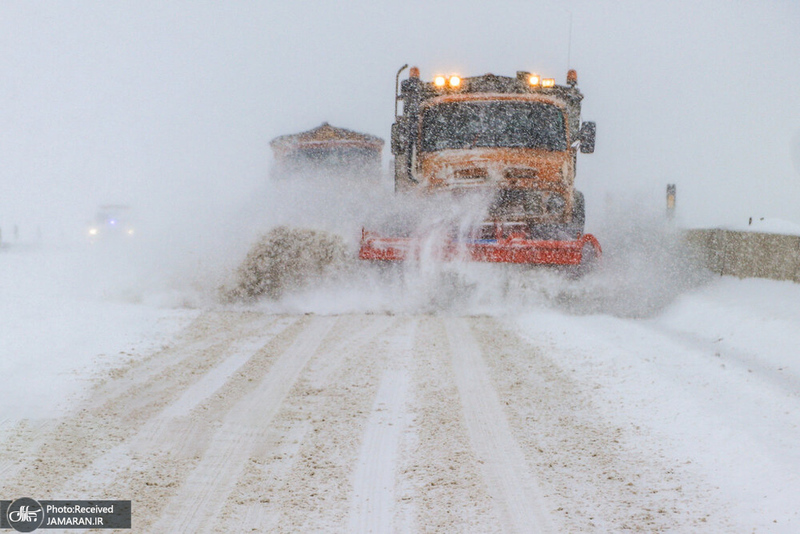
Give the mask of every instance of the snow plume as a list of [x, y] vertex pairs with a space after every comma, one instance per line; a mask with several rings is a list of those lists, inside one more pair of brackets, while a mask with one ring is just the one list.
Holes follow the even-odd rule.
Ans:
[[[693, 262], [678, 230], [669, 225], [662, 213], [649, 213], [638, 203], [620, 206], [586, 229], [597, 236], [605, 252], [598, 268], [580, 279], [556, 268], [438, 260], [443, 243], [465, 236], [484, 219], [492, 195], [479, 193], [438, 195], [395, 194], [388, 179], [356, 179], [328, 174], [269, 181], [234, 209], [208, 204], [173, 210], [175, 216], [142, 217], [143, 228], [132, 243], [102, 244], [92, 247], [86, 278], [106, 298], [171, 307], [200, 307], [228, 305], [232, 300], [277, 312], [355, 313], [364, 312], [407, 313], [508, 314], [546, 306], [577, 314], [609, 314], [642, 318], [658, 312], [680, 293], [704, 281], [706, 273]], [[418, 257], [396, 265], [377, 265], [356, 259], [362, 227], [389, 236], [413, 236], [418, 244]]]
[[231, 301], [252, 300], [265, 296], [274, 299], [280, 298], [286, 291], [303, 289], [315, 281], [328, 276], [334, 276], [346, 266], [347, 252], [343, 240], [337, 236], [315, 230], [299, 229], [280, 226], [272, 230], [257, 241], [237, 271], [236, 286], [223, 289], [223, 297]]
[[655, 213], [639, 203], [632, 202], [620, 206], [608, 213], [596, 230], [603, 248], [603, 259], [599, 268], [577, 284], [572, 290], [561, 296], [562, 305], [568, 310], [578, 313], [603, 313], [626, 317], [645, 317], [653, 315], [665, 307], [681, 293], [707, 282], [712, 275], [700, 263], [685, 240], [682, 231], [671, 223], [662, 213]]
[[[554, 268], [439, 260], [441, 246], [455, 237], [464, 237], [484, 219], [492, 195], [477, 193], [430, 197], [413, 193], [398, 196], [378, 182], [354, 182], [334, 176], [270, 182], [265, 208], [255, 208], [251, 218], [263, 229], [282, 227], [263, 238], [252, 237], [254, 244], [238, 269], [229, 270], [235, 281], [227, 283], [226, 297], [248, 301], [263, 295], [269, 298], [258, 305], [276, 311], [335, 313], [371, 311], [397, 313], [474, 313], [507, 314], [537, 307], [552, 307], [576, 314], [608, 314], [630, 317], [648, 317], [658, 312], [682, 292], [705, 281], [709, 274], [694, 262], [679, 230], [673, 227], [661, 213], [650, 213], [639, 204], [622, 206], [607, 215], [593, 230], [605, 249], [598, 269], [578, 279], [567, 271]], [[377, 265], [357, 260], [358, 242], [362, 226], [389, 236], [415, 237], [419, 249], [415, 258], [397, 265]]]
[[[387, 311], [426, 309], [431, 301], [434, 308], [441, 308], [441, 278], [452, 278], [450, 266], [443, 266], [437, 259], [441, 246], [455, 235], [466, 236], [473, 227], [483, 219], [491, 197], [484, 194], [462, 194], [444, 199], [420, 194], [396, 195], [378, 181], [355, 181], [341, 176], [317, 174], [313, 176], [296, 176], [291, 180], [276, 180], [269, 183], [268, 206], [255, 217], [263, 228], [274, 228], [265, 236], [257, 239], [235, 274], [234, 287], [223, 290], [226, 299], [250, 300], [262, 296], [273, 300], [268, 306], [288, 306], [294, 311], [337, 311], [344, 301], [350, 311], [380, 310]], [[401, 265], [374, 265], [356, 259], [362, 227], [391, 236], [414, 237], [419, 245], [417, 260]], [[451, 291], [444, 301], [449, 302], [455, 294]], [[330, 250], [337, 260], [329, 263]], [[349, 261], [338, 261], [346, 256]]]

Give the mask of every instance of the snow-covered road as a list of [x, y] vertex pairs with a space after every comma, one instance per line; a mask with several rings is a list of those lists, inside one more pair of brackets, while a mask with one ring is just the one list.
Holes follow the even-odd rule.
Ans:
[[[84, 353], [115, 344], [123, 355], [90, 372], [83, 367], [31, 379], [25, 374], [14, 375], [16, 384], [4, 394], [0, 434], [0, 489], [3, 499], [132, 499], [134, 532], [796, 532], [800, 527], [800, 350], [800, 287], [787, 283], [722, 278], [684, 294], [656, 316], [640, 320], [600, 314], [575, 315], [542, 306], [511, 315], [349, 313], [345, 314], [282, 314], [256, 309], [166, 310], [146, 305], [66, 300], [40, 313], [62, 324], [72, 304], [119, 332], [84, 346]], [[71, 399], [60, 411], [14, 410], [36, 396], [36, 389], [61, 391]], [[9, 347], [25, 349], [9, 305], [3, 312], [15, 329], [2, 330]], [[128, 318], [142, 312], [135, 338], [113, 310]], [[14, 356], [7, 351], [3, 363], [11, 370]]]

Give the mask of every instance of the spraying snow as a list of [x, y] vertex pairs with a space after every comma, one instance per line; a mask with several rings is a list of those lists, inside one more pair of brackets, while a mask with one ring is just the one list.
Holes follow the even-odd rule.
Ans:
[[338, 236], [317, 230], [295, 229], [280, 226], [273, 229], [257, 241], [237, 271], [237, 279], [235, 287], [223, 290], [223, 294], [229, 301], [242, 300], [251, 300], [264, 296], [274, 299], [280, 298], [286, 291], [302, 289], [327, 276], [331, 276], [345, 267], [347, 251], [343, 240]]
[[[238, 269], [232, 271], [222, 301], [269, 299], [259, 305], [275, 312], [357, 313], [362, 312], [474, 314], [505, 314], [545, 307], [558, 309], [574, 314], [608, 314], [625, 317], [647, 317], [659, 312], [681, 293], [706, 281], [710, 275], [696, 262], [678, 230], [659, 214], [649, 213], [638, 204], [627, 205], [607, 214], [594, 230], [604, 246], [604, 256], [597, 269], [579, 278], [562, 268], [470, 262], [463, 258], [441, 262], [438, 253], [444, 241], [466, 237], [484, 218], [492, 197], [481, 193], [450, 195], [394, 194], [375, 180], [359, 184], [340, 175], [270, 182], [260, 213], [259, 223], [269, 229], [264, 237], [257, 238]], [[362, 227], [416, 237], [420, 249], [412, 260], [396, 264], [358, 260], [355, 252]]]
[[[605, 254], [596, 270], [577, 278], [557, 268], [471, 262], [457, 256], [452, 262], [437, 259], [443, 242], [464, 239], [484, 218], [493, 198], [482, 193], [430, 195], [394, 193], [386, 177], [353, 178], [332, 173], [269, 180], [234, 209], [208, 204], [156, 213], [142, 213], [142, 228], [133, 242], [120, 246], [96, 247], [73, 256], [63, 276], [80, 276], [93, 293], [128, 302], [146, 302], [165, 307], [204, 307], [243, 302], [274, 312], [361, 313], [424, 313], [504, 315], [539, 308], [553, 308], [573, 314], [608, 314], [627, 317], [651, 317], [687, 289], [703, 283], [710, 275], [693, 260], [680, 231], [664, 220], [663, 213], [650, 213], [641, 202], [629, 202], [590, 220], [586, 230], [598, 236]], [[412, 260], [394, 264], [358, 260], [357, 252], [362, 229], [414, 237], [420, 249]]]

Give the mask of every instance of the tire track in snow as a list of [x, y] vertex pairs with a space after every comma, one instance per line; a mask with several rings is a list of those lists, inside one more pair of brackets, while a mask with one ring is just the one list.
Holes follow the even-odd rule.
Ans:
[[[291, 465], [279, 479], [269, 479], [266, 468], [258, 468], [264, 475], [263, 480], [237, 485], [237, 489], [228, 501], [227, 517], [235, 518], [243, 514], [260, 517], [262, 522], [247, 526], [258, 532], [347, 532], [349, 507], [353, 486], [353, 475], [358, 459], [359, 448], [386, 362], [392, 357], [390, 339], [406, 328], [409, 319], [378, 315], [350, 315], [341, 317], [336, 330], [318, 352], [287, 399], [275, 423], [291, 429], [299, 425], [308, 425], [309, 429], [303, 441], [290, 457], [281, 456], [280, 461]], [[264, 509], [257, 513], [249, 510], [259, 506]], [[266, 496], [266, 502], [259, 502], [258, 496]], [[246, 500], [243, 506], [232, 499]]]
[[0, 426], [0, 433], [4, 437], [0, 445], [0, 484], [16, 475], [24, 467], [20, 462], [20, 458], [27, 454], [28, 450], [40, 448], [49, 435], [58, 424], [56, 419], [11, 421], [11, 419], [5, 419]]
[[[128, 411], [141, 408], [163, 393], [165, 383], [172, 386], [169, 380], [179, 375], [183, 381], [199, 373], [185, 373], [192, 368], [201, 371], [213, 364], [219, 356], [227, 353], [230, 346], [242, 339], [257, 335], [276, 321], [276, 317], [252, 312], [243, 313], [231, 312], [205, 312], [179, 333], [175, 341], [124, 368], [112, 370], [108, 379], [101, 381], [92, 396], [95, 402], [99, 397], [113, 402], [124, 398]], [[186, 383], [180, 382], [179, 386], [184, 387]]]
[[[320, 347], [309, 363], [273, 422], [271, 431], [273, 435], [254, 450], [244, 474], [228, 498], [222, 516], [223, 522], [236, 521], [241, 517], [250, 518], [247, 524], [255, 532], [275, 532], [283, 522], [279, 506], [274, 503], [280, 499], [280, 488], [292, 474], [300, 457], [300, 450], [307, 440], [313, 441], [314, 437], [310, 432], [314, 425], [308, 417], [320, 410], [308, 410], [308, 403], [325, 392], [352, 354], [360, 352], [365, 346], [376, 342], [387, 329], [391, 328], [396, 319], [389, 316], [356, 316], [340, 316], [333, 330]], [[299, 418], [292, 406], [297, 401], [301, 401], [305, 416]]]
[[228, 381], [232, 375], [262, 348], [296, 322], [297, 318], [281, 317], [259, 331], [257, 337], [245, 337], [234, 342], [227, 349], [227, 357], [210, 370], [197, 381], [188, 387], [176, 401], [168, 405], [159, 413], [144, 424], [136, 435], [108, 451], [70, 481], [66, 487], [79, 487], [89, 492], [103, 480], [103, 474], [125, 471], [133, 466], [134, 458], [158, 448], [168, 449], [173, 451], [182, 449], [181, 442], [197, 437], [197, 433], [186, 421], [178, 420], [189, 415], [191, 411], [210, 397]]
[[399, 480], [400, 505], [397, 510], [401, 525], [412, 524], [408, 532], [448, 533], [457, 532], [491, 534], [502, 532], [502, 522], [492, 506], [492, 498], [482, 474], [480, 461], [470, 443], [470, 438], [461, 407], [460, 399], [443, 319], [424, 315], [418, 319], [417, 335], [414, 341], [413, 380], [408, 405], [410, 416], [409, 432], [404, 435], [400, 445]]
[[481, 350], [472, 334], [466, 319], [452, 318], [446, 320], [447, 337], [452, 355], [454, 371], [470, 441], [482, 465], [485, 480], [498, 508], [498, 514], [504, 521], [503, 532], [521, 532], [544, 533], [553, 531], [550, 518], [540, 490], [529, 470], [523, 453], [512, 433], [499, 397], [491, 381], [488, 369], [482, 358]]
[[214, 435], [206, 451], [178, 492], [170, 501], [153, 531], [158, 532], [206, 532], [215, 526], [211, 520], [219, 516], [227, 496], [231, 491], [245, 468], [245, 464], [257, 442], [268, 438], [269, 426], [298, 377], [336, 322], [336, 317], [315, 317], [306, 329], [272, 366], [257, 389], [242, 399], [230, 410], [221, 427]]
[[392, 316], [369, 315], [367, 316], [346, 316], [342, 317], [337, 333], [341, 336], [328, 347], [323, 347], [326, 356], [320, 358], [316, 358], [309, 364], [307, 378], [309, 387], [316, 389], [323, 388], [330, 382], [331, 378], [341, 367], [347, 355], [380, 338], [381, 334], [388, 330], [395, 321]]
[[410, 379], [408, 368], [411, 360], [416, 323], [410, 323], [408, 328], [393, 338], [393, 343], [384, 349], [391, 353], [390, 367], [384, 372], [364, 436], [358, 461], [355, 470], [348, 531], [361, 533], [392, 532], [396, 530], [393, 525], [396, 496], [395, 490], [398, 447], [407, 417], [405, 405]]
[[[256, 451], [251, 457], [247, 466], [236, 487], [229, 497], [219, 525], [227, 525], [240, 523], [249, 527], [252, 532], [275, 532], [279, 516], [269, 509], [269, 505], [274, 498], [276, 482], [286, 478], [298, 459], [300, 447], [307, 437], [312, 425], [308, 420], [299, 422], [294, 422], [287, 427], [278, 424], [273, 433], [272, 439], [263, 442], [262, 451]], [[261, 491], [253, 491], [253, 488], [265, 488]], [[226, 533], [225, 527], [216, 529]]]
[[276, 317], [253, 313], [207, 312], [197, 318], [178, 335], [175, 342], [145, 357], [132, 361], [125, 367], [111, 370], [108, 377], [101, 380], [72, 414], [53, 422], [38, 446], [29, 448], [24, 461], [34, 461], [38, 469], [24, 469], [21, 458], [10, 468], [12, 473], [2, 481], [2, 489], [11, 494], [36, 494], [41, 498], [63, 498], [64, 494], [60, 490], [105, 453], [134, 435], [142, 425], [177, 397], [182, 390], [201, 377], [203, 372], [225, 356], [238, 339], [256, 334], [276, 321]]
[[[223, 424], [225, 418], [241, 400], [255, 391], [274, 363], [301, 336], [313, 320], [310, 316], [290, 317], [279, 317], [272, 326], [258, 329], [263, 346], [232, 374], [224, 385], [203, 401], [186, 416], [181, 416], [174, 419], [154, 418], [148, 429], [152, 439], [146, 439], [147, 432], [139, 433], [140, 439], [131, 440], [124, 452], [129, 458], [121, 457], [119, 463], [125, 469], [115, 469], [113, 479], [107, 474], [98, 477], [107, 481], [103, 494], [125, 498], [135, 495], [138, 506], [134, 508], [134, 519], [138, 530], [147, 532], [163, 512], [164, 508], [180, 490], [207, 450], [215, 433]], [[248, 345], [246, 338], [236, 345]], [[290, 325], [286, 328], [281, 324], [288, 321]], [[270, 333], [277, 334], [270, 339]]]
[[281, 333], [297, 321], [297, 317], [282, 317], [259, 334], [256, 338], [237, 341], [230, 351], [231, 355], [207, 373], [197, 382], [185, 390], [179, 399], [170, 405], [158, 415], [158, 419], [166, 420], [188, 415], [194, 409], [224, 385], [236, 371], [273, 338]]

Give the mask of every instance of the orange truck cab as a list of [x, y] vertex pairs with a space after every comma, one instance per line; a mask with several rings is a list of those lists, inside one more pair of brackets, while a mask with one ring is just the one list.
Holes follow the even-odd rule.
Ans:
[[[530, 72], [518, 72], [515, 77], [487, 75], [473, 77], [437, 76], [430, 82], [421, 81], [418, 68], [412, 68], [395, 98], [404, 105], [392, 128], [391, 137], [396, 191], [420, 190], [431, 193], [482, 190], [492, 198], [487, 215], [466, 246], [467, 258], [478, 261], [566, 265], [578, 265], [599, 257], [601, 248], [593, 236], [584, 233], [585, 208], [583, 195], [574, 188], [577, 152], [593, 153], [596, 127], [593, 122], [580, 122], [582, 94], [577, 88], [577, 73], [570, 69], [564, 87]], [[414, 243], [407, 238], [393, 238], [364, 231], [360, 254], [363, 259], [404, 260], [413, 254]], [[450, 255], [464, 256], [464, 242], [452, 246]]]

